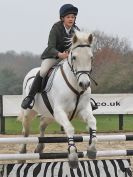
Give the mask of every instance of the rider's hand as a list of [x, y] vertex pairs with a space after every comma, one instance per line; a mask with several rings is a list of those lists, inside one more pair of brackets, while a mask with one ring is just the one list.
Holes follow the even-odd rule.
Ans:
[[63, 53], [59, 52], [58, 55], [58, 56], [60, 59], [64, 59], [68, 57], [68, 51], [64, 51]]

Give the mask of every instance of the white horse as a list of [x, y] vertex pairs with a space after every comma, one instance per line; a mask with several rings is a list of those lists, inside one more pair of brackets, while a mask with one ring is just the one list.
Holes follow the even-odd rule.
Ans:
[[[23, 126], [23, 133], [24, 137], [29, 136], [29, 131], [30, 123], [33, 117], [37, 114], [41, 114], [40, 123], [40, 136], [44, 136], [44, 132], [49, 123], [54, 120], [60, 124], [63, 128], [68, 138], [68, 152], [69, 164], [71, 168], [77, 168], [78, 164], [78, 159], [77, 150], [73, 139], [74, 133], [74, 128], [69, 120], [75, 108], [75, 116], [80, 116], [87, 124], [90, 135], [90, 139], [88, 143], [87, 151], [88, 157], [92, 159], [96, 158], [96, 150], [95, 146], [96, 142], [96, 120], [92, 112], [91, 101], [90, 103], [91, 95], [90, 80], [91, 64], [93, 57], [91, 46], [93, 39], [92, 34], [88, 34], [81, 32], [76, 32], [72, 39], [72, 45], [68, 57], [58, 69], [55, 74], [52, 86], [50, 90], [47, 94], [49, 99], [49, 101], [53, 110], [53, 116], [50, 112], [45, 105], [42, 98], [41, 94], [38, 93], [35, 97], [35, 103], [33, 109], [22, 110], [19, 118], [22, 122]], [[35, 68], [28, 73], [24, 80], [23, 87], [23, 97], [27, 96], [31, 85], [33, 81], [33, 75], [34, 77], [40, 68]], [[44, 144], [38, 144], [35, 150], [36, 154], [37, 153], [43, 152]], [[26, 153], [26, 144], [23, 144], [20, 153]]]

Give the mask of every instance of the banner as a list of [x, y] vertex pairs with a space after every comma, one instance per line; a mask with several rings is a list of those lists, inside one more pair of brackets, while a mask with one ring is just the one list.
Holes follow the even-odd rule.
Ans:
[[[98, 105], [98, 109], [94, 111], [93, 110], [94, 114], [133, 114], [133, 94], [92, 94], [91, 97], [92, 98], [96, 101]], [[6, 116], [18, 116], [20, 112], [21, 106], [22, 96], [20, 95], [4, 95], [3, 98], [3, 115]]]
[[133, 94], [92, 94], [91, 97], [96, 101], [98, 105], [98, 109], [94, 111], [94, 114], [133, 114]]
[[18, 116], [20, 112], [21, 108], [22, 96], [20, 95], [4, 95], [3, 98], [3, 115], [6, 116]]

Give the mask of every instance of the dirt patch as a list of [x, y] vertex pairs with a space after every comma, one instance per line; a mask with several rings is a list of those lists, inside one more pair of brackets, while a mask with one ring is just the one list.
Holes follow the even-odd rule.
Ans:
[[[97, 142], [97, 150], [115, 150], [122, 149], [120, 150], [129, 149], [133, 149], [133, 141], [121, 141], [113, 142], [109, 141], [107, 142]], [[56, 143], [54, 144], [47, 144], [46, 143], [44, 152], [67, 152], [67, 143]], [[0, 152], [1, 154], [14, 153], [18, 153], [20, 148], [20, 144], [0, 144]], [[87, 142], [77, 143], [76, 144], [78, 151], [86, 151]], [[118, 157], [100, 158], [96, 158], [99, 159], [112, 159], [121, 158], [126, 159], [124, 158], [129, 158], [131, 159], [131, 163], [132, 169], [133, 171], [133, 157], [132, 157], [120, 156], [122, 157]], [[35, 144], [30, 144], [26, 146], [29, 153], [34, 152], [34, 150], [36, 146]], [[20, 137], [20, 135], [15, 135], [17, 136], [11, 135], [0, 135], [0, 137]], [[17, 161], [0, 161], [0, 164], [7, 163], [14, 163]], [[36, 160], [34, 162], [47, 161], [51, 161], [49, 160]], [[60, 135], [55, 135], [58, 136], [66, 136], [63, 134], [64, 135], [58, 134]], [[54, 136], [49, 134], [45, 136]], [[37, 137], [40, 135], [33, 135]], [[26, 162], [32, 162], [34, 161], [30, 161], [30, 160]], [[56, 160], [52, 159], [54, 160], [52, 161], [58, 161]]]

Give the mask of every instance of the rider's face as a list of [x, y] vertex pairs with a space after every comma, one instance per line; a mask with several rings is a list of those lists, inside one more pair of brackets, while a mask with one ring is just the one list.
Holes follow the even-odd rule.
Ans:
[[66, 28], [71, 28], [73, 25], [75, 21], [75, 17], [76, 18], [74, 14], [69, 14], [67, 15], [63, 18], [63, 21]]

